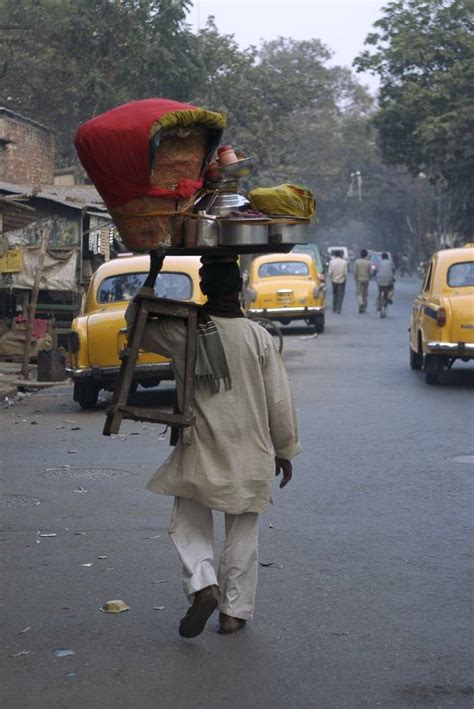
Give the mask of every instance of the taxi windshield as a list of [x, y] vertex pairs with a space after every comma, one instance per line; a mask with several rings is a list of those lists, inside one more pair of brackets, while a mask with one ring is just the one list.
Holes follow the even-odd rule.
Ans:
[[258, 272], [259, 277], [288, 276], [309, 276], [309, 268], [306, 263], [297, 261], [280, 261], [282, 262], [265, 263], [260, 266]]
[[460, 287], [474, 286], [474, 261], [469, 262], [465, 262], [454, 264], [448, 269], [447, 280], [449, 286], [457, 288]]
[[[100, 285], [98, 290], [97, 299], [99, 303], [107, 303], [124, 301], [128, 301], [132, 299], [137, 291], [141, 288], [148, 274], [144, 273], [135, 273], [121, 274], [105, 278]], [[161, 272], [158, 276], [155, 285], [155, 296], [163, 298], [170, 298], [180, 300], [189, 300], [192, 296], [192, 282], [190, 277], [184, 273]]]

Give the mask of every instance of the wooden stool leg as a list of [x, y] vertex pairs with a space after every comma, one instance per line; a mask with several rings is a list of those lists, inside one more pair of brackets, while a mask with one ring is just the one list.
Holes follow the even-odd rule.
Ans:
[[136, 361], [138, 357], [141, 341], [148, 315], [148, 306], [146, 302], [140, 302], [136, 315], [131, 327], [130, 335], [125, 350], [121, 355], [122, 361], [111, 404], [107, 411], [106, 420], [103, 431], [103, 435], [118, 434], [123, 416], [118, 407], [126, 405], [132, 383]]

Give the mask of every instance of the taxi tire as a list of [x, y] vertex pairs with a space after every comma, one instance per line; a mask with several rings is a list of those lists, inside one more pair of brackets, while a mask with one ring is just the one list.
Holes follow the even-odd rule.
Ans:
[[74, 382], [74, 400], [78, 402], [80, 407], [85, 410], [91, 410], [96, 408], [100, 388], [93, 382]]
[[424, 358], [424, 364], [423, 368], [425, 380], [427, 384], [432, 385], [436, 384], [444, 368], [444, 363], [441, 357], [434, 355], [426, 354]]
[[314, 318], [313, 322], [315, 331], [317, 334], [321, 334], [324, 332], [325, 326], [325, 320], [324, 315], [322, 316], [318, 316]]
[[410, 347], [410, 365], [411, 369], [416, 370], [421, 370], [423, 367], [423, 355], [416, 352]]

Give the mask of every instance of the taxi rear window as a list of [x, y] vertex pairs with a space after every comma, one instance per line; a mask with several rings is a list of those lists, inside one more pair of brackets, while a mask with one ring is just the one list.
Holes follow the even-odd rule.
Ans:
[[465, 262], [454, 264], [448, 269], [447, 280], [449, 286], [457, 288], [460, 287], [474, 286], [474, 260], [469, 262]]
[[284, 276], [309, 276], [309, 268], [306, 263], [295, 261], [280, 261], [282, 262], [265, 263], [260, 266], [258, 272], [259, 277]]
[[[137, 291], [141, 288], [146, 278], [147, 272], [142, 273], [137, 273], [121, 274], [105, 278], [100, 285], [98, 291], [97, 299], [99, 303], [107, 303], [124, 301], [128, 301], [132, 299]], [[192, 281], [188, 274], [168, 272], [163, 272], [159, 274], [155, 284], [155, 295], [164, 298], [170, 298], [180, 300], [189, 300], [192, 296]]]

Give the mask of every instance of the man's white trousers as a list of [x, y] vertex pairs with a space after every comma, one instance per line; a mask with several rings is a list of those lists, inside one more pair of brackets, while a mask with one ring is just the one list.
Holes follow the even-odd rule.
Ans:
[[249, 513], [237, 515], [225, 514], [225, 544], [220, 558], [217, 577], [213, 564], [214, 550], [213, 519], [212, 510], [191, 499], [177, 497], [175, 501], [169, 532], [183, 566], [183, 583], [185, 592], [191, 604], [196, 592], [210, 585], [218, 585], [220, 594], [219, 610], [227, 615], [243, 619], [250, 619], [253, 613], [258, 575], [258, 513]]

